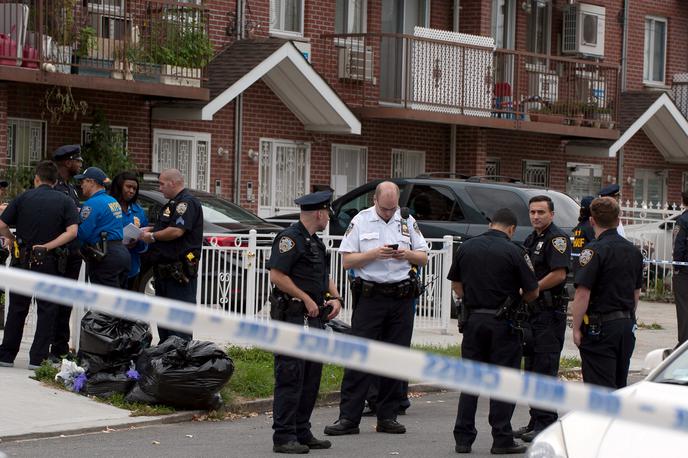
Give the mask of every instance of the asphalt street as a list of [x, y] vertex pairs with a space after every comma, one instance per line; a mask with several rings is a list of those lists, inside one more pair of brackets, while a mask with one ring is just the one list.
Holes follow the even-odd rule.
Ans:
[[[272, 420], [269, 413], [260, 413], [254, 416], [230, 421], [208, 421], [144, 427], [74, 436], [0, 444], [0, 450], [11, 457], [31, 457], [72, 458], [76, 456], [109, 457], [148, 457], [152, 458], [193, 457], [280, 457], [272, 452], [271, 429]], [[426, 395], [414, 399], [407, 415], [399, 417], [399, 421], [408, 427], [405, 436], [375, 433], [375, 418], [364, 418], [361, 424], [361, 434], [331, 438], [334, 446], [328, 450], [311, 451], [310, 456], [334, 457], [456, 457], [452, 432], [455, 419], [459, 395], [453, 391]], [[483, 457], [490, 456], [491, 438], [487, 417], [488, 400], [481, 398], [476, 417], [478, 436], [471, 455], [460, 456]], [[322, 429], [337, 418], [338, 410], [336, 406], [317, 408], [312, 418], [314, 435], [323, 439]], [[516, 428], [528, 421], [527, 407], [517, 407], [512, 424]]]

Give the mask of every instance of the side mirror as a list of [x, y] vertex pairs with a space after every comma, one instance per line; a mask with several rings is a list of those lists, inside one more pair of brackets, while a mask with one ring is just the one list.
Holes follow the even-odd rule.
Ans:
[[641, 370], [641, 374], [646, 376], [647, 375], [660, 365], [660, 363], [666, 359], [671, 353], [673, 349], [667, 348], [657, 349], [649, 352], [644, 359], [643, 366]]

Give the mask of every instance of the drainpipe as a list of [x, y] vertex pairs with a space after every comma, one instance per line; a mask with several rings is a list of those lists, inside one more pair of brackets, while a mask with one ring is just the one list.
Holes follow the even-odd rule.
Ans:
[[[457, 127], [455, 124], [450, 124], [450, 148], [449, 155], [450, 153], [449, 161], [450, 177], [455, 177], [456, 169], [456, 149]], [[454, 32], [459, 32], [460, 4], [460, 0], [453, 0], [453, 22], [452, 24]]]
[[628, 30], [629, 10], [629, 6], [630, 0], [624, 0], [623, 21], [623, 28], [621, 64], [621, 92], [626, 92], [627, 72], [627, 60]]
[[[621, 188], [624, 182], [623, 178], [624, 158], [624, 147], [621, 147], [617, 154], [618, 165], [617, 174], [617, 183]], [[623, 202], [624, 196], [628, 201], [628, 195], [624, 195], [623, 190], [621, 193], [622, 196], [621, 201]], [[623, 203], [620, 204], [623, 206]]]
[[453, 31], [455, 32], [459, 32], [459, 28], [460, 8], [460, 0], [453, 0]]
[[[239, 206], [241, 202], [241, 160], [243, 145], [242, 133], [243, 129], [243, 94], [239, 94], [235, 99], [234, 126], [234, 192], [234, 202]], [[236, 8], [236, 40], [240, 40], [245, 37], [244, 22], [245, 24], [244, 11], [244, 0], [238, 0]]]

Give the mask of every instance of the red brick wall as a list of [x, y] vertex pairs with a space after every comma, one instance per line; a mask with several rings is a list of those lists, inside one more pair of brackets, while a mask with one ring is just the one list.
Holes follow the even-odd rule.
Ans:
[[470, 34], [487, 36], [491, 36], [491, 15], [492, 1], [478, 0], [462, 0], [460, 3], [460, 32]]

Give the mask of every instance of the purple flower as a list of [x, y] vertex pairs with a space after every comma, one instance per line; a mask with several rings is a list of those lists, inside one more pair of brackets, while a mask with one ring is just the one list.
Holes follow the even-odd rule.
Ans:
[[81, 373], [74, 379], [73, 388], [75, 392], [80, 392], [86, 384], [87, 378], [85, 373]]

